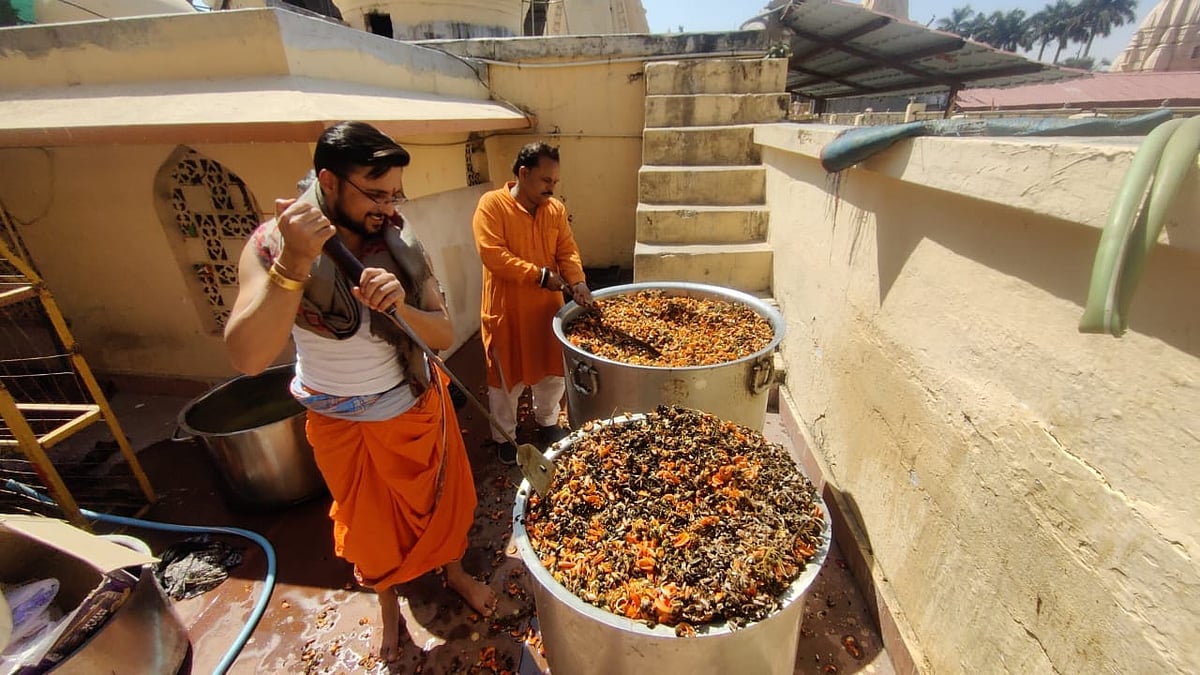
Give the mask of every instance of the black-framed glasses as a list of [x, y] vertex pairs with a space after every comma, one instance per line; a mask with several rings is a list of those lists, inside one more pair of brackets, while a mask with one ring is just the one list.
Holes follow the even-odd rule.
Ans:
[[408, 198], [402, 193], [399, 195], [388, 195], [384, 193], [376, 192], [369, 192], [358, 186], [355, 182], [344, 176], [340, 176], [341, 180], [349, 184], [353, 187], [369, 200], [380, 206], [391, 206], [396, 209], [408, 202]]

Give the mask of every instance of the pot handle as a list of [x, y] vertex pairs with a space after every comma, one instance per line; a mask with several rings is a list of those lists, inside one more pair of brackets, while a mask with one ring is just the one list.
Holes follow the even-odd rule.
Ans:
[[774, 383], [775, 377], [774, 359], [772, 354], [765, 354], [757, 359], [752, 366], [750, 388], [752, 393], [756, 395], [761, 393], [766, 390]]
[[592, 396], [596, 394], [598, 390], [598, 374], [597, 370], [587, 363], [582, 361], [577, 361], [572, 369], [571, 376], [572, 384], [578, 393], [588, 396]]
[[184, 433], [182, 427], [177, 426], [170, 439], [172, 441], [176, 442], [189, 441], [195, 439], [195, 436], [191, 434], [181, 435], [179, 434]]

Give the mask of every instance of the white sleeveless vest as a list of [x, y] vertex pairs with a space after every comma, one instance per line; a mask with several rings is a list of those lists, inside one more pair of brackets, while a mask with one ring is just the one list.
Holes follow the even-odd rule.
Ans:
[[363, 317], [359, 329], [351, 338], [341, 340], [323, 337], [295, 326], [291, 328], [297, 351], [296, 375], [304, 386], [317, 392], [338, 396], [350, 396], [376, 394], [392, 389], [404, 381], [404, 375], [397, 360], [395, 347], [370, 333], [369, 309], [362, 305]]

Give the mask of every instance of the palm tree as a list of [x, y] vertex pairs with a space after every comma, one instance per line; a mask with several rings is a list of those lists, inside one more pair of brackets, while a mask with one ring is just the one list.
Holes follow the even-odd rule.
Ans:
[[1098, 36], [1105, 37], [1111, 34], [1113, 28], [1136, 21], [1137, 0], [1082, 0], [1078, 6], [1079, 18], [1082, 28], [1086, 33], [1086, 40], [1082, 54], [1084, 58], [1088, 57], [1094, 38]]
[[1016, 9], [995, 17], [994, 26], [994, 37], [996, 41], [994, 44], [997, 48], [1015, 53], [1018, 49], [1025, 50], [1031, 48], [1034, 36], [1024, 10]]
[[985, 38], [991, 34], [991, 18], [985, 14], [977, 13], [963, 24], [959, 33], [962, 37], [971, 39], [982, 42], [986, 42]]
[[1048, 42], [1056, 42], [1056, 50], [1053, 63], [1058, 64], [1062, 51], [1072, 42], [1086, 42], [1087, 34], [1083, 27], [1080, 8], [1068, 0], [1057, 0], [1054, 5], [1048, 5], [1031, 20], [1031, 24], [1037, 27], [1034, 30], [1039, 40], [1044, 39]]
[[1029, 21], [1031, 38], [1039, 44], [1038, 61], [1043, 59], [1045, 48], [1059, 37], [1059, 26], [1062, 22], [1062, 16], [1064, 9], [1069, 9], [1071, 5], [1065, 0], [1061, 0], [1056, 4], [1047, 4], [1044, 9], [1033, 15]]
[[952, 9], [949, 17], [945, 17], [938, 20], [937, 27], [940, 30], [957, 34], [963, 37], [969, 37], [969, 28], [975, 11], [968, 5]]
[[1031, 46], [1033, 37], [1024, 11], [1019, 9], [1006, 12], [996, 11], [985, 18], [981, 15], [976, 17], [971, 36], [974, 39], [1002, 50], [1015, 52], [1018, 48], [1027, 48]]

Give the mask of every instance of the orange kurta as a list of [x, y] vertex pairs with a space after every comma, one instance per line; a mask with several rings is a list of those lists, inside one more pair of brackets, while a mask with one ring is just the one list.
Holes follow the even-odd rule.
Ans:
[[[435, 568], [460, 559], [466, 550], [468, 531], [473, 522], [477, 494], [460, 429], [442, 377], [441, 384], [428, 390], [409, 411], [391, 421], [357, 422], [334, 418], [310, 411], [307, 415], [306, 431], [319, 468], [334, 499], [329, 515], [334, 522], [335, 554], [353, 563], [364, 583], [378, 589], [409, 581]], [[436, 493], [443, 452], [447, 455], [440, 494]]]
[[504, 383], [510, 389], [519, 384], [534, 385], [546, 376], [563, 376], [562, 352], [552, 331], [552, 319], [563, 304], [562, 293], [539, 287], [542, 266], [555, 271], [570, 285], [585, 280], [581, 259], [563, 204], [552, 198], [539, 207], [533, 216], [511, 196], [513, 181], [502, 187], [486, 193], [481, 197], [473, 219], [474, 238], [483, 264], [483, 283], [481, 317], [481, 336], [487, 360], [489, 386], [501, 387], [501, 368]]

